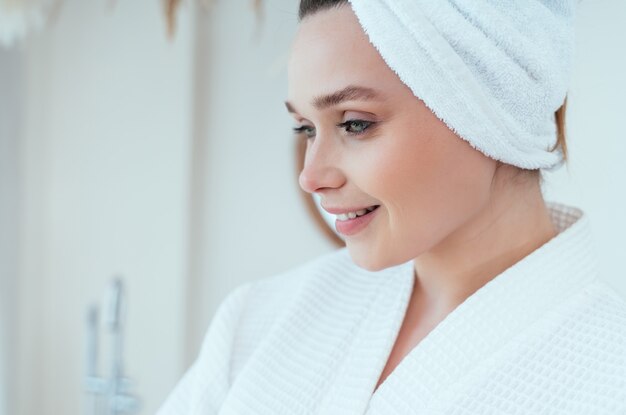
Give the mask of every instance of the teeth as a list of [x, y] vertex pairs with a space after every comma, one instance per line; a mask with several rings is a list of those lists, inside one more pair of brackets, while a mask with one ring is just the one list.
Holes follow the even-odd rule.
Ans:
[[351, 219], [353, 219], [359, 216], [362, 216], [369, 212], [373, 211], [373, 210], [377, 207], [374, 206], [354, 212], [350, 212], [343, 214], [339, 214], [337, 215], [337, 219], [341, 221], [345, 221]]

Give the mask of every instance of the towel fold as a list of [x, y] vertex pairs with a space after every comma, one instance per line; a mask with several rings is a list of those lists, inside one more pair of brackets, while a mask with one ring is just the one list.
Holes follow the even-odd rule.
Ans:
[[424, 104], [454, 132], [484, 154], [494, 159], [526, 169], [556, 170], [564, 164], [561, 147], [553, 149], [557, 141], [555, 112], [564, 102], [570, 82], [574, 50], [574, 27], [576, 0], [522, 0], [505, 2], [494, 0], [350, 0], [351, 6], [370, 41], [388, 65]]

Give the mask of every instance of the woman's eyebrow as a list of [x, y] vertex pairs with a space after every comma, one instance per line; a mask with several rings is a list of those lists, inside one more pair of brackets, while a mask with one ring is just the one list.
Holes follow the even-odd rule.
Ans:
[[[350, 85], [335, 92], [317, 97], [312, 100], [312, 104], [316, 109], [320, 111], [339, 104], [346, 101], [357, 100], [365, 100], [369, 101], [374, 100], [383, 100], [385, 95], [381, 92], [372, 88], [362, 86]], [[297, 112], [294, 106], [288, 101], [284, 102], [289, 113], [293, 113]]]

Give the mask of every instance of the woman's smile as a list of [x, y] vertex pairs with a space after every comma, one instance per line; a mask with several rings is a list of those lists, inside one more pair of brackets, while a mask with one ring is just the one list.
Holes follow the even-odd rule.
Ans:
[[364, 210], [365, 212], [360, 214], [351, 211], [349, 215], [343, 214], [338, 215], [335, 224], [336, 230], [340, 233], [346, 236], [350, 236], [359, 232], [369, 225], [369, 224], [377, 215], [380, 205], [375, 206]]

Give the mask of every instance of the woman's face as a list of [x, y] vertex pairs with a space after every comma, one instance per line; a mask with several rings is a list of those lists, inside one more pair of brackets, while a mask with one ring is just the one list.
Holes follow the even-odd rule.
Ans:
[[[296, 127], [306, 127], [297, 139], [307, 140], [305, 164], [299, 178], [299, 184], [306, 192], [319, 194], [324, 208], [350, 209], [378, 205], [369, 222], [357, 232], [344, 237], [352, 260], [361, 267], [373, 271], [406, 262], [444, 242], [453, 242], [465, 224], [487, 206], [496, 165], [495, 161], [482, 154], [456, 135], [425, 106], [385, 63], [368, 39], [349, 5], [336, 9], [324, 10], [305, 18], [301, 23], [293, 43], [288, 67], [288, 108], [294, 117]], [[348, 100], [316, 99], [342, 90], [349, 86], [364, 87], [375, 91], [376, 96], [348, 94]], [[352, 120], [358, 121], [342, 126], [337, 125]]]

